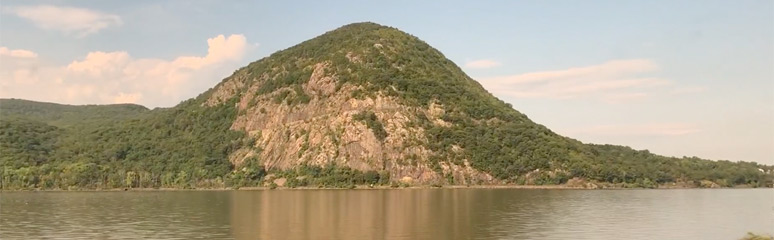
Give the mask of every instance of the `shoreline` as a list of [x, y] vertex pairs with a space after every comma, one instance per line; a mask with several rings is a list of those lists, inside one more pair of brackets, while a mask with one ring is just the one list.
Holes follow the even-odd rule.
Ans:
[[708, 188], [680, 186], [668, 186], [653, 188], [632, 187], [630, 188], [610, 186], [595, 188], [591, 188], [562, 185], [459, 185], [449, 185], [440, 187], [427, 185], [405, 187], [377, 186], [359, 185], [354, 188], [308, 187], [297, 187], [293, 188], [285, 187], [277, 187], [273, 189], [269, 187], [252, 187], [230, 188], [193, 188], [189, 189], [179, 188], [123, 188], [101, 189], [30, 189], [8, 190], [0, 190], [0, 192], [162, 192], [185, 191], [241, 191], [304, 190], [408, 190], [431, 189], [511, 189], [534, 190], [667, 190], [690, 189], [772, 189], [772, 187], [758, 187], [742, 186], [730, 187]]

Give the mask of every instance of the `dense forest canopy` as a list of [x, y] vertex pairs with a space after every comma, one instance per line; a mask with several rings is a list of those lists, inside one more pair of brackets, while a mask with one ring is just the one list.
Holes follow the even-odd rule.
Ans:
[[[586, 144], [557, 134], [544, 126], [533, 122], [510, 105], [494, 97], [440, 52], [417, 38], [393, 28], [371, 23], [359, 23], [345, 26], [252, 63], [234, 72], [249, 75], [251, 81], [261, 81], [255, 91], [259, 94], [272, 94], [274, 103], [290, 105], [309, 104], [310, 98], [303, 89], [313, 72], [312, 63], [328, 62], [336, 75], [336, 92], [346, 84], [360, 87], [346, 95], [359, 99], [386, 96], [398, 98], [404, 106], [422, 108], [435, 104], [445, 107], [441, 118], [448, 126], [434, 124], [426, 113], [417, 111], [410, 122], [423, 129], [428, 140], [427, 147], [435, 154], [429, 163], [439, 174], [441, 163], [450, 162], [460, 165], [467, 160], [472, 167], [508, 184], [564, 184], [573, 178], [625, 187], [655, 187], [672, 183], [698, 187], [771, 186], [773, 167], [750, 162], [713, 161], [692, 157], [666, 157], [622, 146]], [[256, 148], [256, 140], [242, 131], [232, 130], [232, 124], [243, 111], [235, 106], [248, 88], [240, 89], [221, 104], [205, 104], [216, 88], [224, 85], [230, 77], [211, 90], [171, 108], [150, 109], [132, 104], [75, 106], [13, 99], [0, 99], [0, 179], [3, 189], [130, 188], [134, 187], [207, 188], [265, 186], [264, 177], [270, 174], [289, 178], [288, 186], [350, 187], [359, 184], [389, 185], [398, 182], [385, 171], [361, 171], [333, 164], [318, 166], [302, 164], [293, 169], [266, 169], [260, 158], [252, 157], [236, 166], [228, 157], [240, 148]], [[373, 112], [360, 112], [353, 119], [363, 123], [381, 140], [388, 136], [383, 124]], [[278, 69], [282, 72], [268, 79], [263, 76]], [[436, 184], [456, 184], [452, 177]]]

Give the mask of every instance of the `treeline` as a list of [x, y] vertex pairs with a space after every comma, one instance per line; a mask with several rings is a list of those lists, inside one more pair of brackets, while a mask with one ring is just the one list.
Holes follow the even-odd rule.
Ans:
[[[49, 109], [52, 113], [42, 114], [15, 114], [14, 108], [19, 106], [4, 101], [0, 107], [0, 177], [3, 189], [44, 188], [68, 189], [73, 187], [78, 188], [169, 187], [179, 188], [200, 187], [222, 187], [228, 185], [233, 168], [227, 157], [230, 153], [248, 143], [244, 133], [230, 130], [230, 126], [237, 115], [232, 102], [215, 107], [201, 107], [202, 100], [190, 99], [173, 108], [138, 112], [120, 105], [98, 109], [115, 115], [110, 118], [94, 118], [90, 115], [69, 116], [61, 127], [51, 126], [52, 122], [63, 123], [62, 118], [51, 119], [47, 116], [63, 115], [57, 111], [71, 111], [72, 106]], [[25, 108], [35, 108], [24, 104]], [[23, 102], [28, 105], [37, 103]]]
[[390, 184], [390, 174], [386, 171], [361, 171], [344, 166], [338, 166], [335, 164], [329, 164], [323, 167], [314, 165], [303, 164], [293, 169], [276, 172], [276, 178], [283, 178], [287, 179], [285, 186], [290, 187], [312, 187], [345, 188], [353, 188], [357, 185], [385, 185]]

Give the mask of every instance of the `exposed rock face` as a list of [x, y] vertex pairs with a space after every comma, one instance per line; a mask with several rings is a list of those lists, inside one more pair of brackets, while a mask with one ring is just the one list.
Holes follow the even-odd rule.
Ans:
[[238, 93], [240, 89], [244, 87], [247, 76], [246, 72], [239, 72], [228, 81], [226, 81], [218, 85], [215, 90], [212, 94], [203, 105], [212, 106], [222, 103]]
[[[234, 152], [231, 157], [233, 163], [238, 166], [247, 158], [257, 155], [267, 169], [289, 169], [304, 163], [323, 166], [332, 163], [364, 171], [371, 170], [387, 170], [393, 179], [411, 178], [416, 183], [454, 182], [462, 184], [471, 183], [493, 183], [495, 178], [471, 168], [469, 164], [457, 165], [450, 163], [441, 163], [441, 172], [431, 167], [428, 160], [434, 153], [425, 147], [427, 141], [423, 129], [415, 126], [412, 122], [416, 112], [425, 112], [437, 124], [445, 126], [450, 125], [437, 117], [444, 112], [440, 104], [432, 104], [429, 109], [419, 109], [400, 105], [396, 99], [377, 94], [375, 98], [367, 97], [360, 99], [351, 97], [351, 93], [360, 87], [345, 84], [336, 92], [336, 75], [327, 69], [330, 63], [314, 63], [314, 69], [309, 79], [300, 89], [312, 99], [307, 103], [293, 105], [273, 100], [283, 91], [293, 91], [286, 88], [262, 95], [256, 94], [263, 79], [247, 80], [248, 74], [238, 73], [231, 79], [219, 85], [206, 103], [211, 105], [222, 104], [229, 94], [238, 94], [240, 88], [247, 88], [236, 105], [240, 112], [231, 129], [244, 131], [255, 140], [255, 149], [244, 148]], [[371, 129], [362, 121], [355, 120], [353, 116], [363, 112], [373, 112], [387, 133], [385, 139], [379, 139]], [[254, 82], [253, 86], [247, 86], [245, 82]], [[263, 74], [264, 79], [269, 75]]]

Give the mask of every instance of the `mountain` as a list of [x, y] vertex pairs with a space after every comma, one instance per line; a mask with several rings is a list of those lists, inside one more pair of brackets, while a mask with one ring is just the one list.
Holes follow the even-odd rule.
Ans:
[[419, 39], [397, 29], [372, 23], [356, 23], [347, 25], [268, 56], [238, 70], [211, 89], [174, 107], [150, 110], [136, 105], [74, 106], [14, 100], [0, 100], [0, 159], [3, 189], [48, 188], [188, 187], [297, 186], [348, 187], [358, 184], [394, 185], [534, 184], [607, 185], [623, 187], [654, 187], [672, 184], [701, 187], [746, 185], [751, 186], [771, 186], [771, 167], [751, 162], [710, 161], [697, 158], [671, 158], [620, 146], [587, 144], [556, 134], [492, 95], [440, 52]]

